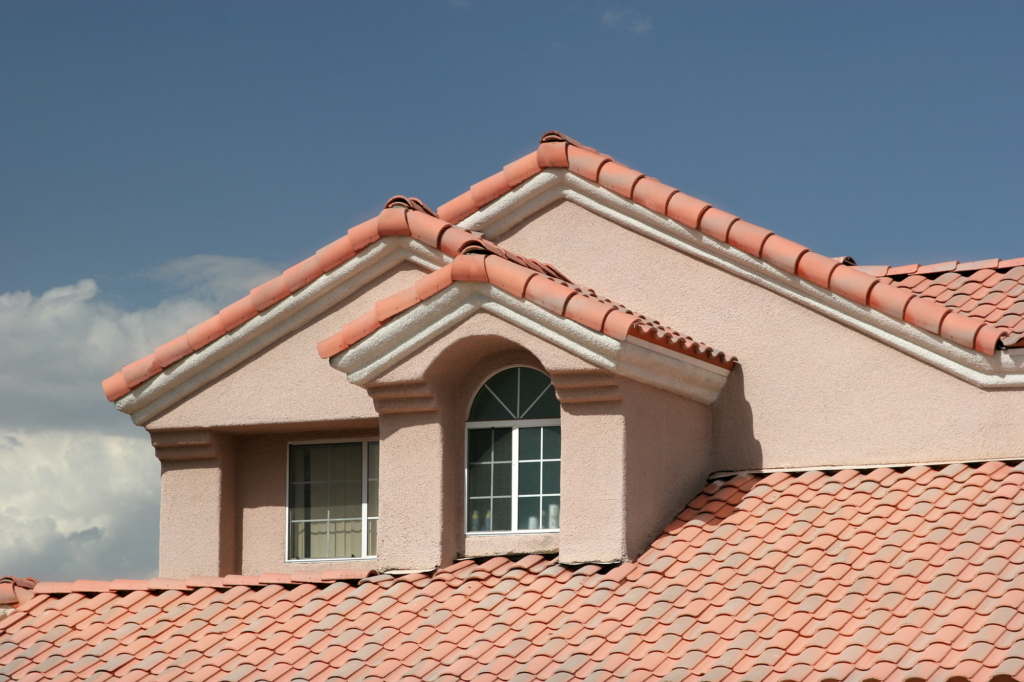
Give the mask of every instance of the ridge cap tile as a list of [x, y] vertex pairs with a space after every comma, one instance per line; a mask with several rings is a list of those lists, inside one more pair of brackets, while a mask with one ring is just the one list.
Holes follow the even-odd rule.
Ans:
[[[182, 335], [158, 347], [157, 352], [130, 363], [101, 383], [108, 401], [115, 402], [178, 361], [211, 343], [340, 265], [382, 237], [407, 234], [433, 248], [439, 248], [453, 225], [547, 167], [563, 167], [596, 183], [604, 175], [603, 184], [628, 199], [752, 255], [828, 289], [831, 272], [821, 259], [836, 263], [778, 235], [726, 213], [643, 174], [615, 162], [612, 158], [555, 131], [543, 135], [537, 150], [506, 166], [504, 170], [477, 183], [471, 190], [441, 206], [435, 214], [418, 199], [397, 196], [388, 201], [380, 215], [349, 229], [347, 234], [275, 278], [253, 289], [250, 295], [234, 303]], [[955, 261], [924, 266], [852, 266], [858, 271], [872, 278], [976, 271], [993, 273], [1024, 265], [1024, 258], [1006, 260], [992, 259], [962, 263]], [[989, 332], [974, 344], [967, 343], [969, 333], [952, 333], [946, 340], [991, 356], [999, 345], [999, 336]], [[845, 283], [834, 290], [838, 294], [905, 320], [890, 310], [891, 305], [875, 304], [867, 299], [873, 285], [862, 283], [848, 291]], [[922, 327], [937, 334], [939, 329], [927, 319]], [[906, 321], [920, 326], [916, 315]], [[441, 249], [453, 256], [452, 247]]]

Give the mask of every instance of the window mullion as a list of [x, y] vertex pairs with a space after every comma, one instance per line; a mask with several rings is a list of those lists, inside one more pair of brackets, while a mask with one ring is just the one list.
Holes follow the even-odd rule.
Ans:
[[512, 492], [511, 531], [519, 530], [518, 523], [518, 500], [519, 496], [518, 491], [518, 473], [519, 468], [518, 464], [519, 454], [519, 426], [513, 426], [512, 431]]

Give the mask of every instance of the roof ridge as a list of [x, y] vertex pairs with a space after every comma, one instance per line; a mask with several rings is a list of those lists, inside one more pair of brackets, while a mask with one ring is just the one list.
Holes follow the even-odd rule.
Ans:
[[336, 355], [369, 336], [395, 316], [439, 293], [456, 282], [486, 282], [518, 298], [527, 300], [554, 314], [567, 318], [623, 342], [630, 336], [726, 369], [732, 369], [737, 359], [710, 347], [610, 300], [599, 296], [592, 290], [573, 284], [553, 266], [523, 257], [483, 239], [469, 238], [457, 246], [458, 254], [453, 262], [420, 279], [416, 283], [377, 302], [372, 310], [344, 325], [340, 331], [316, 344], [318, 352], [324, 360]]
[[1004, 347], [1002, 341], [1010, 332], [954, 311], [940, 304], [921, 299], [864, 272], [860, 268], [822, 255], [760, 226], [750, 223], [621, 164], [557, 131], [543, 135], [534, 159], [530, 155], [510, 164], [502, 171], [472, 186], [470, 190], [437, 208], [437, 213], [442, 219], [457, 224], [512, 188], [512, 178], [532, 164], [545, 168], [564, 168], [650, 210], [660, 214], [852, 301], [872, 308], [964, 347], [989, 355]]
[[[1012, 332], [953, 311], [943, 305], [921, 299], [864, 271], [864, 266], [845, 265], [693, 197], [630, 168], [558, 131], [548, 131], [541, 137], [537, 150], [504, 166], [503, 170], [473, 185], [470, 189], [433, 211], [418, 199], [398, 195], [389, 200], [379, 215], [349, 229], [345, 235], [256, 289], [140, 360], [130, 363], [102, 382], [107, 399], [114, 402], [175, 363], [220, 338], [348, 260], [374, 242], [386, 236], [408, 235], [455, 258], [467, 243], [475, 240], [483, 250], [489, 250], [481, 236], [457, 227], [459, 222], [547, 168], [564, 168], [653, 211], [839, 295], [905, 321], [959, 345], [989, 355], [1004, 346], [1001, 340]], [[552, 268], [548, 275], [569, 282], [565, 276]]]

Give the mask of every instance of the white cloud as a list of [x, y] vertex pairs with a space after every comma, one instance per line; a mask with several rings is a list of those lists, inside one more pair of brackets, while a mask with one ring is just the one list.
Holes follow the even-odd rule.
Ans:
[[134, 437], [117, 437], [90, 431], [54, 430], [34, 432], [0, 430], [0, 555], [0, 575], [30, 576], [47, 580], [147, 578], [156, 574], [159, 522], [159, 464], [144, 433]]
[[96, 282], [88, 278], [73, 285], [55, 288], [38, 296], [26, 291], [0, 294], [0, 338], [4, 353], [0, 353], [0, 427], [21, 428], [82, 428], [124, 431], [116, 426], [129, 423], [106, 402], [100, 387], [102, 380], [130, 362], [143, 357], [249, 291], [253, 286], [279, 274], [258, 261], [210, 256], [197, 256], [172, 262], [147, 275], [183, 292], [150, 308], [130, 312], [103, 300]]
[[613, 29], [624, 29], [634, 34], [639, 35], [649, 32], [653, 29], [653, 22], [651, 18], [647, 16], [641, 15], [632, 10], [625, 10], [619, 11], [608, 9], [601, 16], [601, 22], [606, 26]]
[[129, 311], [105, 300], [95, 282], [87, 279], [37, 295], [25, 291], [0, 294], [0, 462], [0, 575], [30, 575], [42, 579], [146, 577], [155, 573], [158, 534], [159, 468], [146, 433], [106, 400], [99, 385], [104, 378], [211, 315], [278, 273], [259, 261], [211, 256], [195, 256], [171, 262], [142, 276], [170, 287], [178, 293], [151, 308]]

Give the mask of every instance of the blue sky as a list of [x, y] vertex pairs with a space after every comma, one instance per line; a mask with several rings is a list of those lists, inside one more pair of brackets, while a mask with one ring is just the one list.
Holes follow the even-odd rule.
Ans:
[[[14, 539], [0, 542], [0, 571], [54, 578], [129, 577], [155, 571], [156, 470], [144, 436], [102, 398], [98, 381], [379, 211], [393, 193], [418, 196], [435, 207], [534, 148], [542, 132], [556, 128], [652, 176], [828, 255], [851, 255], [864, 265], [1024, 257], [1024, 3], [606, 3], [354, 2], [0, 3], [0, 237], [0, 519]], [[62, 504], [46, 503], [59, 488]]]

